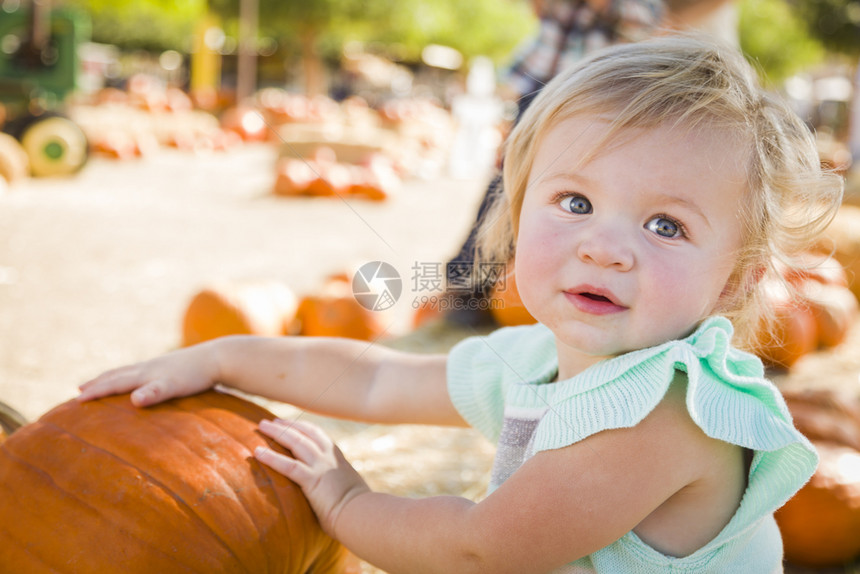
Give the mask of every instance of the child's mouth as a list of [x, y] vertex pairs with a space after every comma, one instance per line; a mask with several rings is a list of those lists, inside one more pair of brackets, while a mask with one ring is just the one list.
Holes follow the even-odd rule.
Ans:
[[595, 301], [608, 303], [612, 303], [611, 300], [604, 296], [591, 293], [584, 292], [577, 295], [587, 298]]
[[582, 287], [565, 291], [565, 296], [579, 311], [594, 315], [603, 315], [621, 312], [628, 308], [616, 302], [614, 295], [603, 289], [589, 288], [583, 289]]

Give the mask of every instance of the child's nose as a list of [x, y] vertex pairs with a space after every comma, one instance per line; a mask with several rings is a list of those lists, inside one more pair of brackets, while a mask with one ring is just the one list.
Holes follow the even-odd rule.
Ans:
[[634, 254], [620, 234], [615, 232], [607, 228], [594, 229], [583, 238], [578, 247], [577, 254], [582, 261], [595, 264], [602, 267], [614, 268], [620, 271], [626, 271], [633, 267], [634, 259]]

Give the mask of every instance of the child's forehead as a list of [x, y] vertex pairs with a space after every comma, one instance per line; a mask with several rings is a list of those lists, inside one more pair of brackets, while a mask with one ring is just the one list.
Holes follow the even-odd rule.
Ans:
[[660, 120], [643, 119], [627, 121], [621, 121], [610, 112], [582, 112], [558, 117], [555, 121], [549, 122], [538, 133], [534, 143], [536, 153], [548, 146], [582, 151], [581, 163], [585, 164], [599, 154], [606, 153], [641, 138], [658, 139], [665, 142], [682, 142], [689, 153], [708, 154], [723, 163], [730, 161], [737, 167], [745, 167], [749, 158], [750, 147], [749, 134], [711, 122], [693, 121], [671, 118]]
[[739, 191], [748, 187], [748, 173], [749, 148], [740, 141], [735, 133], [717, 128], [703, 129], [675, 122], [666, 122], [654, 125], [619, 125], [605, 115], [579, 115], [557, 122], [538, 138], [535, 156], [530, 167], [529, 180], [533, 183], [555, 179], [589, 177], [593, 166], [600, 166], [601, 173], [607, 173], [613, 178], [622, 173], [629, 174], [645, 185], [650, 181], [656, 189], [661, 183], [676, 182], [696, 183], [703, 178], [718, 178]]

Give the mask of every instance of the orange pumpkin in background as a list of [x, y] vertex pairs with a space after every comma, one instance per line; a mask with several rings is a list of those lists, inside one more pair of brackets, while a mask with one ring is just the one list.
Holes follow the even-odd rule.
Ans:
[[773, 308], [774, 322], [770, 328], [762, 327], [757, 335], [754, 351], [766, 365], [789, 368], [803, 356], [817, 349], [817, 328], [815, 319], [810, 309], [802, 302], [793, 298], [787, 289], [779, 282], [773, 282], [763, 287], [768, 304]]
[[834, 443], [815, 441], [814, 445], [820, 457], [819, 467], [808, 483], [783, 507], [776, 512], [776, 518], [782, 535], [786, 560], [800, 566], [815, 568], [833, 567], [848, 563], [860, 555], [860, 451]]
[[352, 292], [352, 283], [346, 275], [342, 274], [330, 277], [319, 294], [304, 297], [299, 304], [296, 314], [300, 335], [309, 336], [343, 337], [371, 341], [383, 336], [385, 329], [380, 317], [380, 312], [367, 309], [358, 302]]
[[275, 282], [240, 284], [223, 284], [203, 289], [192, 298], [186, 310], [183, 320], [183, 345], [188, 346], [223, 336], [237, 334], [249, 334], [267, 336], [277, 336], [294, 333], [296, 329], [296, 312], [298, 308], [298, 300], [294, 293], [285, 285]]
[[[753, 350], [767, 365], [788, 368], [803, 356], [818, 349], [837, 346], [844, 341], [857, 316], [858, 302], [848, 287], [848, 281], [845, 270], [836, 260], [825, 256], [809, 254], [803, 258], [808, 266], [806, 270], [800, 271], [795, 270], [785, 273], [786, 285], [776, 281], [771, 281], [762, 286], [765, 300], [774, 310], [775, 322], [770, 330], [761, 325]], [[789, 286], [797, 292], [797, 297], [792, 297]]]
[[258, 142], [265, 141], [269, 136], [269, 128], [261, 112], [253, 107], [243, 106], [237, 106], [226, 110], [221, 114], [220, 122], [222, 129], [238, 134], [244, 142]]
[[277, 161], [275, 169], [276, 175], [272, 193], [281, 196], [338, 197], [342, 199], [355, 198], [379, 201], [387, 199], [388, 195], [386, 189], [394, 187], [396, 178], [389, 164], [371, 157], [365, 164], [359, 165], [338, 162], [334, 152], [330, 147], [322, 146], [315, 149], [311, 158], [282, 157]]
[[434, 321], [440, 320], [443, 316], [440, 302], [445, 295], [442, 293], [436, 293], [426, 297], [423, 302], [418, 305], [413, 314], [411, 323], [412, 329], [417, 329]]
[[200, 573], [314, 573], [357, 572], [356, 560], [323, 532], [299, 487], [283, 476], [257, 462], [252, 454], [257, 445], [288, 452], [256, 430], [259, 420], [273, 416], [263, 408], [232, 395], [212, 391], [143, 409], [133, 407], [127, 394], [82, 403], [72, 400], [55, 408], [35, 422], [19, 429], [0, 445], [0, 563], [4, 572], [114, 573], [193, 572]]
[[857, 397], [827, 389], [819, 390], [783, 390], [785, 398], [797, 429], [812, 441], [820, 457], [820, 464], [811, 480], [775, 514], [782, 536], [786, 559], [791, 563], [811, 568], [834, 567], [850, 562], [860, 556], [860, 401]]
[[523, 305], [517, 288], [513, 263], [508, 265], [510, 272], [506, 274], [504, 281], [497, 282], [490, 294], [490, 310], [493, 317], [500, 326], [513, 326], [533, 324], [537, 322]]

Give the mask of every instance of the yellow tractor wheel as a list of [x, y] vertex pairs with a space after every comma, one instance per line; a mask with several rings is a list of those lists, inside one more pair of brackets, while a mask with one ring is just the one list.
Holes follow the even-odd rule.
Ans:
[[60, 116], [54, 116], [35, 122], [26, 129], [21, 138], [21, 143], [29, 158], [31, 173], [35, 176], [57, 176], [70, 175], [78, 171], [86, 163], [88, 156], [88, 145], [86, 136], [80, 128], [75, 123], [68, 119]]

